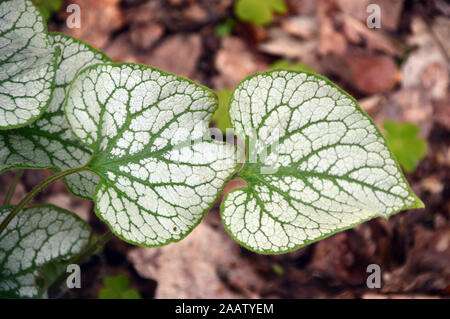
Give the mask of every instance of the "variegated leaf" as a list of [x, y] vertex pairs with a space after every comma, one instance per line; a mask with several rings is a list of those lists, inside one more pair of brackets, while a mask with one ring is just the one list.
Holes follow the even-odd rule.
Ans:
[[226, 229], [241, 244], [259, 253], [271, 254], [288, 252], [378, 216], [388, 217], [401, 210], [423, 207], [423, 203], [413, 194], [392, 154], [374, 123], [360, 108], [354, 99], [323, 77], [307, 73], [292, 71], [272, 71], [251, 76], [240, 83], [233, 93], [230, 103], [230, 117], [237, 136], [245, 142], [250, 156], [238, 176], [246, 182], [248, 186], [228, 193], [222, 204], [221, 213]]
[[[65, 35], [52, 32], [49, 36], [50, 42], [53, 46], [59, 48], [60, 53], [58, 57], [54, 92], [49, 107], [39, 119], [30, 125], [13, 130], [0, 131], [0, 172], [15, 168], [32, 168], [36, 169], [49, 168], [57, 170], [64, 170], [86, 164], [90, 158], [92, 151], [83, 145], [73, 136], [65, 118], [63, 106], [68, 86], [78, 72], [88, 66], [101, 62], [110, 61], [103, 53], [80, 41]], [[99, 180], [97, 176], [88, 172], [81, 172], [66, 177], [65, 180], [69, 188], [74, 194], [84, 198], [91, 199]]]
[[[49, 262], [59, 260], [66, 260], [79, 253], [88, 242], [91, 228], [84, 221], [74, 214], [61, 208], [51, 205], [38, 205], [22, 209], [11, 221], [6, 228], [0, 235], [0, 297], [7, 298], [31, 298], [42, 297], [45, 291], [36, 284], [35, 277], [40, 267]], [[0, 207], [0, 223], [8, 215], [13, 208], [12, 206]]]
[[65, 108], [68, 121], [74, 133], [82, 143], [93, 150], [93, 157], [86, 168], [99, 175], [101, 180], [95, 194], [96, 212], [99, 217], [108, 223], [113, 232], [125, 240], [139, 245], [158, 246], [182, 239], [199, 223], [205, 213], [214, 203], [225, 183], [237, 169], [236, 148], [221, 142], [212, 141], [209, 136], [209, 121], [217, 105], [217, 98], [214, 92], [186, 79], [149, 67], [133, 64], [105, 64], [91, 67], [81, 72], [72, 83]]
[[45, 24], [38, 10], [30, 1], [22, 0], [8, 0], [0, 2], [0, 130], [23, 126], [37, 119], [45, 110], [49, 104], [53, 89], [53, 84], [55, 76], [55, 66], [56, 52], [49, 42], [47, 37]]

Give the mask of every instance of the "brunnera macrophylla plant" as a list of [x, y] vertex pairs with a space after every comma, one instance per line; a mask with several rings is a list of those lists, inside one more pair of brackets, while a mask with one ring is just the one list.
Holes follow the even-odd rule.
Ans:
[[[70, 212], [48, 205], [24, 207], [39, 191], [52, 182], [62, 178], [72, 194], [95, 201], [95, 214], [107, 223], [112, 233], [133, 244], [151, 247], [179, 241], [191, 232], [217, 200], [228, 180], [239, 177], [247, 186], [228, 192], [221, 204], [221, 216], [226, 229], [242, 246], [261, 254], [286, 253], [378, 216], [386, 218], [402, 210], [423, 207], [423, 203], [412, 192], [386, 142], [373, 122], [360, 108], [353, 98], [323, 77], [306, 72], [279, 70], [255, 74], [243, 80], [231, 94], [228, 110], [234, 133], [245, 145], [245, 150], [211, 137], [209, 123], [218, 103], [217, 95], [211, 90], [187, 79], [147, 66], [128, 63], [114, 63], [104, 54], [82, 42], [62, 34], [47, 33], [39, 13], [28, 0], [10, 0], [0, 2], [0, 74], [2, 81], [0, 88], [0, 172], [15, 169], [52, 169], [56, 173], [38, 185], [15, 206], [9, 206], [9, 195], [0, 211], [0, 297], [42, 297], [46, 290], [32, 280], [43, 266], [53, 262], [79, 261], [98, 249], [112, 234], [107, 234], [96, 241], [89, 240], [89, 226]], [[13, 183], [8, 195], [15, 191]]]

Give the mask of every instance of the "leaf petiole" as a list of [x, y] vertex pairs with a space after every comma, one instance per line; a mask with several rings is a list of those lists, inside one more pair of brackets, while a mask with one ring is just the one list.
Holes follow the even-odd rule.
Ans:
[[16, 174], [14, 178], [12, 183], [9, 188], [3, 203], [3, 206], [8, 206], [14, 193], [15, 189], [24, 173], [25, 170], [24, 169], [20, 169]]
[[111, 230], [109, 230], [106, 232], [93, 243], [89, 245], [78, 255], [73, 257], [68, 263], [71, 264], [80, 264], [87, 258], [92, 255], [96, 253], [96, 251], [103, 247], [114, 235]]
[[10, 222], [20, 211], [32, 198], [48, 185], [57, 180], [69, 175], [82, 171], [86, 170], [86, 166], [77, 167], [73, 168], [57, 173], [53, 175], [49, 178], [45, 180], [33, 188], [19, 203], [3, 221], [0, 225], [0, 234], [2, 233]]

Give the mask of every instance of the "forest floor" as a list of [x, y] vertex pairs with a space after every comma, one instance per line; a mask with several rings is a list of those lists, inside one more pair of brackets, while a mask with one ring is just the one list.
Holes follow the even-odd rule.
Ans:
[[[72, 289], [53, 296], [69, 298], [96, 298], [104, 277], [124, 273], [132, 279], [132, 285], [146, 298], [450, 298], [450, 101], [449, 78], [450, 34], [450, 6], [447, 1], [287, 0], [288, 13], [276, 16], [270, 25], [263, 28], [237, 21], [230, 34], [218, 38], [215, 32], [217, 26], [233, 15], [233, 0], [69, 0], [49, 21], [49, 29], [71, 35], [105, 51], [115, 61], [143, 63], [187, 77], [214, 89], [232, 88], [248, 74], [266, 70], [277, 60], [301, 61], [318, 73], [326, 76], [355, 97], [363, 108], [380, 126], [386, 119], [416, 123], [420, 128], [420, 136], [427, 141], [427, 153], [414, 172], [406, 175], [414, 191], [426, 205], [425, 209], [401, 212], [387, 220], [378, 218], [291, 253], [273, 256], [255, 254], [239, 246], [224, 230], [219, 217], [218, 204], [213, 208], [197, 228], [183, 241], [158, 248], [134, 247], [114, 237], [100, 254], [92, 257], [82, 267], [82, 289]], [[51, 203], [70, 209], [89, 221], [96, 234], [102, 234], [107, 228], [94, 214], [92, 203], [70, 195], [62, 183], [56, 182], [37, 196], [35, 202]], [[17, 202], [37, 183], [50, 175], [51, 171], [26, 171], [12, 202]], [[81, 6], [81, 29], [68, 29], [65, 24], [67, 14], [64, 9], [71, 2]], [[371, 289], [366, 286], [368, 264], [380, 264], [382, 275], [381, 289]], [[378, 3], [381, 8], [381, 29], [366, 28], [368, 3]], [[13, 177], [13, 171], [0, 176], [0, 201]]]

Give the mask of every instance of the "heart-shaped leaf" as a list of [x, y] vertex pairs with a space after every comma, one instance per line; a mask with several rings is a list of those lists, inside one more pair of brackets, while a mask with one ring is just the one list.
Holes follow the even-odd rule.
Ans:
[[53, 89], [53, 84], [55, 76], [55, 67], [56, 51], [50, 44], [46, 32], [46, 27], [39, 12], [31, 1], [19, 0], [9, 0], [0, 2], [0, 125], [0, 129], [9, 129], [23, 126], [37, 119], [45, 110], [49, 104]]
[[[31, 298], [42, 297], [45, 291], [36, 284], [35, 278], [41, 266], [55, 260], [66, 260], [80, 252], [83, 247], [87, 244], [90, 233], [90, 227], [84, 221], [74, 214], [61, 208], [51, 205], [36, 205], [22, 210], [13, 218], [6, 228], [0, 235], [0, 297], [15, 298]], [[4, 219], [14, 207], [11, 206], [0, 207], [0, 222]]]
[[96, 190], [95, 198], [97, 215], [109, 224], [113, 232], [125, 240], [138, 245], [158, 246], [182, 239], [199, 223], [204, 214], [214, 203], [225, 183], [238, 168], [237, 149], [228, 144], [211, 140], [209, 136], [209, 121], [217, 105], [217, 98], [214, 92], [191, 81], [150, 67], [133, 64], [104, 64], [90, 67], [82, 71], [71, 84], [65, 108], [69, 125], [80, 141], [93, 150], [93, 156], [86, 168], [99, 175], [101, 180]]
[[104, 286], [106, 287], [100, 289], [98, 295], [98, 299], [141, 299], [141, 295], [137, 290], [130, 288], [130, 279], [126, 275], [120, 274], [119, 275], [106, 277], [104, 280]]
[[[84, 43], [68, 36], [52, 32], [49, 36], [50, 43], [55, 47], [59, 48], [60, 53], [58, 57], [54, 92], [49, 107], [39, 119], [28, 126], [12, 130], [0, 131], [0, 172], [15, 168], [33, 168], [37, 169], [50, 168], [57, 170], [64, 170], [75, 167], [81, 166], [87, 163], [92, 153], [90, 149], [84, 146], [73, 136], [65, 118], [63, 106], [68, 86], [78, 72], [85, 67], [102, 62], [111, 61], [104, 54]], [[99, 180], [97, 176], [88, 172], [82, 172], [65, 177], [66, 184], [73, 193], [81, 197], [91, 199]]]
[[317, 75], [293, 71], [274, 71], [251, 76], [240, 83], [233, 93], [230, 103], [230, 117], [237, 136], [245, 142], [249, 155], [244, 166], [238, 175], [247, 183], [247, 187], [238, 189], [228, 193], [222, 204], [221, 215], [228, 232], [241, 244], [256, 252], [272, 254], [288, 252], [378, 216], [388, 217], [403, 209], [423, 207], [423, 203], [413, 194], [392, 154], [374, 123], [360, 108], [354, 99], [326, 79]]

